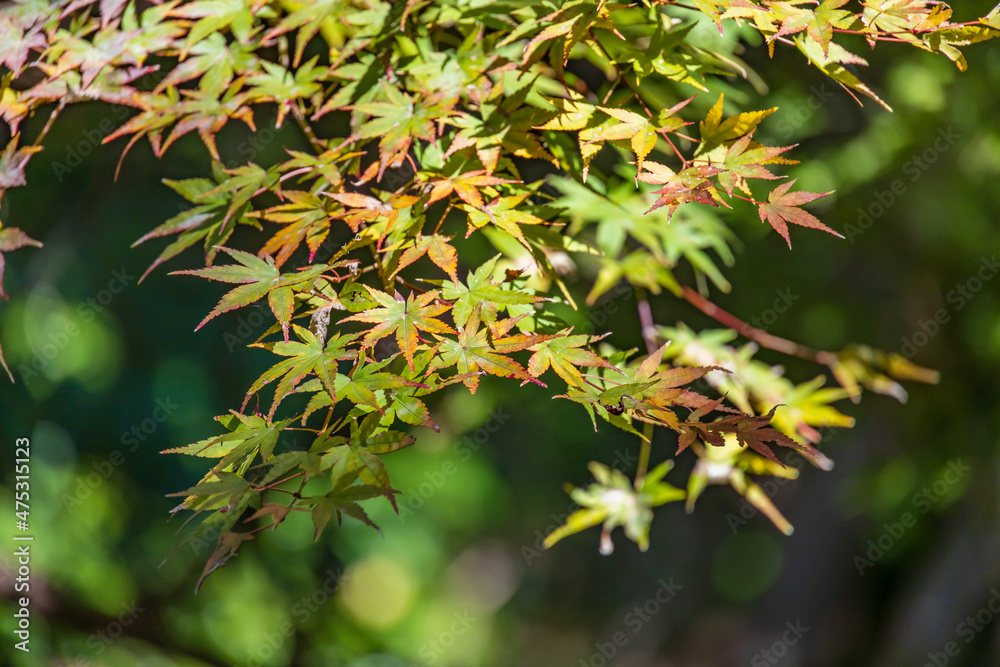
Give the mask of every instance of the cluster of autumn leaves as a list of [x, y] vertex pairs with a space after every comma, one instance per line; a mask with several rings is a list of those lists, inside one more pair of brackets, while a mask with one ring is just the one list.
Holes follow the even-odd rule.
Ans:
[[[201, 483], [184, 492], [183, 508], [208, 515], [188, 540], [210, 537], [217, 543], [204, 574], [224, 563], [256, 531], [236, 531], [236, 522], [269, 518], [275, 527], [292, 511], [311, 512], [318, 535], [335, 515], [371, 522], [357, 501], [395, 494], [380, 456], [412, 444], [414, 438], [392, 428], [396, 421], [438, 429], [424, 396], [458, 382], [474, 393], [484, 373], [539, 385], [550, 370], [567, 385], [562, 396], [640, 438], [644, 455], [634, 481], [597, 465], [595, 486], [573, 493], [584, 508], [549, 540], [601, 522], [608, 531], [619, 525], [644, 548], [653, 506], [686, 497], [690, 506], [707, 483], [730, 483], [787, 531], [790, 527], [744, 473], [789, 474], [770, 446], [789, 447], [827, 469], [813, 425], [851, 425], [830, 403], [872, 386], [896, 386], [878, 370], [899, 363], [873, 354], [824, 357], [845, 390], [792, 384], [719, 337], [658, 328], [658, 344], [642, 325], [647, 356], [596, 346], [601, 337], [577, 333], [548, 308], [556, 300], [578, 307], [566, 275], [571, 253], [604, 254], [589, 304], [622, 277], [641, 290], [686, 293], [671, 272], [682, 256], [724, 290], [729, 286], [703, 250], [727, 253], [724, 227], [703, 225], [683, 239], [666, 233], [680, 206], [692, 203], [726, 208], [743, 199], [790, 244], [789, 223], [838, 234], [801, 207], [827, 194], [797, 191], [785, 180], [758, 199], [749, 186], [777, 181], [789, 147], [767, 147], [752, 138], [772, 109], [725, 114], [722, 96], [707, 110], [693, 138], [682, 115], [694, 97], [653, 112], [646, 79], [704, 91], [713, 74], [747, 76], [748, 67], [733, 53], [711, 53], [686, 41], [693, 22], [682, 22], [671, 0], [627, 4], [593, 0], [524, 5], [418, 0], [402, 3], [172, 1], [141, 6], [125, 0], [65, 0], [53, 3], [17, 3], [0, 8], [0, 113], [14, 136], [0, 157], [0, 191], [24, 184], [24, 165], [39, 151], [49, 123], [30, 145], [21, 145], [21, 122], [53, 102], [52, 121], [68, 103], [92, 99], [133, 108], [137, 112], [104, 140], [129, 137], [125, 152], [144, 137], [158, 156], [191, 132], [197, 134], [213, 159], [212, 176], [164, 182], [192, 205], [137, 240], [171, 239], [145, 273], [201, 244], [206, 267], [176, 272], [233, 285], [200, 324], [265, 299], [276, 321], [253, 345], [282, 358], [250, 387], [241, 410], [218, 418], [227, 433], [171, 451], [218, 460]], [[820, 5], [751, 0], [689, 0], [723, 30], [730, 20], [755, 27], [769, 44], [795, 44], [813, 65], [846, 88], [879, 100], [845, 65], [866, 64], [832, 38], [859, 34], [870, 42], [903, 41], [965, 63], [956, 47], [996, 36], [996, 15], [971, 24], [950, 23], [950, 10], [940, 2], [864, 0], [859, 13], [843, 9], [847, 0], [827, 0]], [[266, 167], [254, 162], [226, 167], [216, 136], [234, 119], [255, 131], [261, 110], [300, 129], [301, 145]], [[647, 470], [652, 426], [666, 427], [707, 464], [694, 469], [686, 494], [663, 482], [669, 461]], [[634, 161], [634, 184], [654, 185], [644, 218], [613, 196], [596, 157], [609, 144]], [[457, 221], [467, 237], [480, 232], [503, 253], [461, 276]], [[596, 248], [584, 231], [594, 210], [577, 212], [566, 227], [574, 187], [613, 212], [613, 219], [599, 220]], [[537, 164], [581, 178], [554, 198], [521, 172]], [[297, 421], [316, 436], [308, 450], [275, 453], [279, 435]], [[240, 226], [267, 231], [256, 254], [232, 248]], [[598, 91], [570, 65], [588, 58], [606, 75]], [[17, 229], [0, 230], [0, 252], [34, 242]], [[699, 380], [729, 396], [735, 409], [690, 388]], [[410, 281], [424, 258], [447, 277]], [[296, 487], [288, 503], [264, 501], [267, 491]], [[299, 395], [299, 412], [279, 419], [281, 404]]]

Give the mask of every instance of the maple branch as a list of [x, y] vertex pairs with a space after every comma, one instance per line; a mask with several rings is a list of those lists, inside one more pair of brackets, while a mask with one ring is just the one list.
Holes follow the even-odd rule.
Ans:
[[648, 422], [644, 422], [644, 426], [643, 433], [644, 437], [641, 441], [640, 446], [640, 452], [636, 475], [636, 483], [638, 486], [647, 473], [651, 450], [651, 442], [653, 434], [653, 424]]
[[830, 365], [835, 359], [835, 355], [829, 351], [816, 350], [756, 328], [724, 310], [702, 296], [688, 286], [683, 286], [683, 298], [707, 315], [724, 325], [736, 331], [741, 335], [753, 341], [766, 348], [815, 362], [824, 365]]
[[447, 217], [448, 213], [452, 210], [453, 206], [451, 199], [449, 199], [447, 206], [444, 212], [438, 222], [433, 233], [438, 234], [442, 225]]
[[397, 275], [395, 278], [396, 282], [401, 284], [415, 292], [419, 294], [423, 294], [427, 292], [427, 290], [414, 285], [405, 280], [401, 276]]
[[316, 136], [314, 131], [306, 119], [300, 102], [297, 102], [292, 108], [292, 115], [300, 128], [312, 146], [318, 153], [322, 153], [325, 149], [324, 143]]
[[51, 128], [56, 118], [66, 105], [66, 97], [62, 97], [45, 124], [39, 134], [35, 139], [31, 146], [39, 146]]
[[268, 490], [290, 480], [300, 476], [304, 474], [303, 472], [299, 472], [265, 486], [257, 488], [257, 492]]
[[637, 307], [641, 328], [641, 333], [645, 343], [648, 354], [653, 354], [657, 348], [656, 342], [657, 334], [652, 315], [651, 309], [645, 289], [636, 285]]
[[749, 202], [757, 206], [766, 204], [766, 202], [761, 202], [756, 200], [751, 197], [747, 197], [734, 192], [732, 196]]

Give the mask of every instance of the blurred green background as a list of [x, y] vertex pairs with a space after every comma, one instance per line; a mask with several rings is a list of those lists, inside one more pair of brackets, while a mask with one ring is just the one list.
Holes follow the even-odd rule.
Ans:
[[[158, 452], [218, 433], [213, 417], [240, 405], [244, 390], [270, 364], [267, 352], [242, 347], [264, 331], [252, 310], [223, 316], [192, 332], [219, 294], [217, 286], [166, 272], [197, 266], [198, 256], [186, 253], [138, 284], [138, 278], [163, 246], [130, 243], [187, 205], [160, 181], [208, 174], [207, 156], [197, 139], [181, 141], [159, 162], [143, 142], [129, 152], [117, 182], [113, 181], [123, 142], [99, 145], [108, 121], [122, 122], [120, 110], [98, 104], [73, 106], [62, 115], [27, 171], [29, 186], [7, 192], [0, 217], [46, 244], [8, 255], [5, 285], [11, 300], [0, 305], [0, 338], [18, 383], [0, 382], [2, 476], [0, 507], [12, 507], [14, 440], [31, 437], [32, 653], [15, 651], [13, 546], [0, 551], [3, 654], [12, 665], [329, 665], [357, 667], [459, 666], [998, 665], [1000, 656], [1000, 519], [998, 417], [1000, 346], [1000, 227], [1000, 52], [989, 43], [966, 49], [970, 69], [962, 74], [945, 58], [884, 44], [863, 76], [896, 112], [856, 103], [788, 48], [779, 47], [773, 63], [759, 47], [742, 56], [765, 75], [766, 91], [735, 81], [715, 88], [746, 108], [780, 107], [756, 137], [772, 145], [801, 144], [793, 154], [806, 163], [790, 171], [805, 191], [837, 190], [813, 210], [848, 239], [794, 229], [792, 251], [746, 207], [724, 218], [742, 240], [729, 294], [712, 294], [719, 305], [747, 320], [760, 316], [770, 332], [828, 350], [854, 340], [901, 353], [942, 372], [940, 386], [911, 385], [908, 405], [868, 393], [860, 405], [840, 404], [858, 426], [834, 434], [821, 446], [838, 464], [829, 474], [808, 468], [799, 480], [776, 487], [774, 501], [797, 528], [787, 539], [726, 486], [709, 488], [691, 517], [673, 505], [657, 510], [647, 554], [617, 536], [613, 555], [599, 556], [595, 529], [540, 552], [540, 539], [572, 509], [561, 485], [588, 483], [587, 461], [599, 460], [634, 471], [637, 442], [603, 423], [595, 434], [583, 410], [546, 389], [488, 378], [474, 397], [458, 388], [431, 406], [442, 433], [417, 428], [418, 444], [386, 459], [395, 487], [403, 491], [400, 517], [381, 499], [367, 506], [384, 535], [356, 522], [329, 528], [315, 545], [308, 517], [291, 517], [279, 533], [264, 532], [194, 594], [194, 584], [211, 546], [194, 544], [171, 555], [183, 517], [166, 521], [176, 493], [199, 480], [205, 462]], [[289, 127], [254, 137], [234, 126], [219, 135], [223, 154], [267, 164], [303, 140]], [[625, 294], [593, 320], [619, 346], [641, 345], [634, 296]], [[652, 303], [658, 323], [718, 326], [666, 294]], [[817, 367], [762, 351], [799, 383], [818, 374]], [[781, 293], [795, 297], [785, 314], [766, 315]], [[668, 479], [680, 484], [694, 457], [682, 457]], [[653, 456], [669, 456], [674, 442], [660, 433]], [[963, 16], [987, 12], [991, 2], [962, 5]], [[708, 42], [719, 35], [707, 20], [695, 33]], [[0, 532], [11, 546], [12, 519]], [[304, 446], [289, 436], [279, 448]]]

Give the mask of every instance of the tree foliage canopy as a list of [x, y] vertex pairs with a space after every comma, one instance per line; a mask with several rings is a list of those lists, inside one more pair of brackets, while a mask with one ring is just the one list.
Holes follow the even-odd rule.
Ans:
[[[69, 104], [97, 100], [130, 108], [132, 115], [103, 140], [128, 139], [122, 155], [144, 138], [159, 157], [182, 137], [195, 132], [212, 160], [211, 173], [163, 182], [191, 205], [136, 241], [166, 243], [146, 273], [196, 248], [204, 267], [173, 272], [229, 285], [198, 327], [231, 311], [266, 302], [274, 323], [251, 345], [275, 356], [274, 365], [249, 387], [241, 407], [217, 418], [223, 433], [170, 451], [214, 460], [201, 482], [182, 492], [179, 506], [203, 519], [186, 538], [216, 541], [202, 577], [223, 564], [259, 530], [280, 525], [291, 512], [310, 513], [317, 537], [336, 516], [372, 523], [360, 501], [397, 496], [381, 456], [414, 444], [408, 426], [438, 429], [425, 397], [454, 384], [475, 393], [484, 374], [551, 387], [553, 395], [578, 403], [597, 428], [599, 419], [636, 436], [641, 457], [633, 478], [594, 462], [594, 485], [571, 491], [578, 510], [545, 543], [602, 523], [601, 551], [608, 552], [616, 525], [645, 550], [654, 506], [685, 499], [689, 511], [707, 484], [730, 484], [788, 534], [792, 527], [749, 475], [794, 476], [773, 450], [789, 447], [823, 470], [833, 465], [817, 448], [823, 428], [852, 426], [853, 420], [831, 405], [870, 390], [906, 399], [898, 380], [936, 381], [936, 375], [901, 356], [856, 344], [839, 351], [814, 350], [762, 331], [712, 304], [708, 293], [733, 289], [725, 275], [742, 217], [759, 217], [790, 246], [799, 226], [842, 236], [818, 218], [813, 203], [830, 195], [796, 188], [792, 146], [766, 146], [754, 137], [774, 109], [740, 109], [719, 87], [766, 86], [767, 72], [755, 72], [740, 54], [763, 43], [775, 61], [802, 57], [850, 95], [890, 108], [863, 79], [861, 49], [913, 48], [940, 53], [966, 69], [960, 48], [1000, 35], [1000, 15], [957, 23], [946, 4], [924, 0], [796, 1], [696, 0], [625, 3], [585, 0], [569, 2], [285, 1], [132, 3], [119, 0], [16, 1], [0, 9], [0, 112], [14, 135], [0, 158], [0, 191], [25, 185], [25, 168], [60, 112]], [[620, 284], [636, 294], [644, 350], [614, 349], [577, 313], [616, 295]], [[215, 139], [232, 120], [248, 127], [294, 125], [300, 138], [280, 162], [259, 165], [252, 154], [226, 155]], [[648, 299], [662, 292], [687, 302], [726, 327], [703, 331], [653, 321]], [[649, 461], [656, 426], [676, 434], [678, 454], [689, 448], [698, 461], [682, 489], [664, 481], [674, 461]], [[839, 387], [821, 377], [799, 384], [754, 356], [759, 345], [806, 359], [830, 370]], [[290, 428], [309, 432], [309, 448], [275, 454], [278, 436]], [[0, 253], [39, 244], [17, 227], [0, 229]], [[38, 136], [22, 137], [21, 121], [34, 114], [49, 114]], [[486, 243], [497, 253], [483, 264], [469, 262], [467, 249]], [[706, 45], [691, 30], [707, 20], [717, 26], [719, 38]]]

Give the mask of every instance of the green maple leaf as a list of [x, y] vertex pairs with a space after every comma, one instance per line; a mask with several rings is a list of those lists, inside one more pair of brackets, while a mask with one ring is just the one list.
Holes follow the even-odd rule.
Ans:
[[776, 187], [768, 196], [768, 202], [759, 204], [758, 208], [761, 221], [767, 221], [786, 241], [791, 249], [791, 242], [786, 222], [827, 232], [843, 239], [842, 235], [825, 225], [814, 216], [798, 207], [832, 193], [815, 193], [803, 191], [789, 193], [788, 191], [795, 182], [793, 179]]
[[603, 522], [600, 551], [604, 556], [613, 552], [611, 533], [615, 527], [622, 526], [627, 537], [638, 545], [641, 551], [646, 551], [649, 546], [648, 534], [653, 515], [652, 508], [669, 502], [683, 500], [685, 492], [661, 480], [672, 468], [674, 462], [667, 460], [633, 483], [620, 471], [592, 461], [588, 466], [597, 481], [586, 488], [574, 488], [570, 493], [573, 500], [583, 508], [572, 513], [564, 524], [545, 537], [544, 546], [550, 548], [563, 538]]
[[340, 526], [343, 513], [375, 529], [380, 530], [377, 524], [372, 521], [357, 501], [385, 495], [384, 490], [372, 485], [354, 485], [346, 488], [333, 491], [321, 496], [302, 501], [304, 505], [312, 507], [311, 514], [314, 525], [314, 540], [318, 540], [324, 528], [335, 515]]
[[850, 11], [839, 9], [849, 1], [847, 0], [824, 0], [811, 14], [807, 23], [807, 31], [810, 37], [822, 47], [824, 55], [828, 55], [834, 28], [848, 29], [855, 21], [855, 16]]
[[278, 108], [276, 127], [281, 127], [285, 117], [293, 108], [298, 99], [315, 97], [323, 91], [319, 80], [324, 77], [327, 67], [317, 65], [318, 56], [301, 65], [296, 71], [291, 72], [278, 64], [260, 60], [264, 72], [253, 74], [247, 77], [246, 82], [251, 87], [246, 91], [247, 99], [256, 102], [275, 102]]
[[406, 387], [426, 387], [428, 385], [406, 379], [400, 376], [381, 370], [392, 361], [391, 357], [379, 362], [367, 363], [363, 361], [356, 366], [349, 375], [338, 374], [336, 381], [337, 396], [343, 395], [352, 402], [369, 406], [376, 410], [382, 410], [377, 392]]
[[481, 209], [463, 205], [457, 207], [469, 213], [467, 238], [475, 231], [490, 223], [515, 237], [521, 244], [531, 249], [521, 230], [519, 225], [537, 225], [548, 224], [544, 220], [527, 212], [514, 208], [526, 199], [529, 193], [523, 193], [518, 195], [497, 198]]
[[607, 361], [584, 347], [592, 344], [603, 337], [594, 337], [586, 335], [569, 335], [570, 329], [566, 329], [564, 334], [529, 347], [534, 353], [529, 360], [527, 368], [531, 375], [538, 377], [551, 367], [567, 384], [579, 386], [585, 383], [578, 366], [613, 368]]
[[[206, 264], [211, 264], [217, 252], [216, 246], [226, 243], [236, 224], [226, 224], [224, 220], [234, 223], [240, 216], [230, 216], [226, 206], [228, 199], [222, 192], [206, 195], [218, 185], [209, 179], [198, 178], [178, 181], [164, 179], [164, 183], [186, 199], [198, 205], [169, 219], [134, 242], [131, 247], [135, 247], [148, 240], [175, 234], [179, 235], [175, 241], [168, 245], [139, 278], [140, 283], [159, 265], [177, 255], [200, 240], [204, 239]], [[221, 169], [216, 176], [222, 177]], [[250, 208], [246, 206], [243, 213]]]
[[415, 298], [412, 292], [404, 302], [401, 296], [396, 298], [366, 285], [366, 288], [373, 300], [381, 306], [346, 318], [341, 321], [356, 321], [377, 324], [366, 333], [363, 343], [365, 347], [369, 347], [376, 341], [395, 332], [397, 343], [411, 368], [413, 367], [413, 357], [420, 342], [418, 331], [434, 333], [454, 333], [453, 329], [435, 317], [448, 311], [452, 305], [445, 303], [433, 303], [440, 293], [436, 290], [425, 293]]
[[455, 366], [459, 374], [469, 376], [462, 380], [471, 393], [475, 393], [479, 380], [478, 374], [484, 372], [503, 377], [510, 377], [527, 381], [539, 382], [518, 363], [505, 355], [522, 350], [548, 339], [553, 336], [529, 334], [504, 335], [515, 323], [514, 318], [496, 322], [492, 330], [488, 328], [480, 329], [480, 308], [477, 304], [465, 324], [460, 329], [457, 339], [441, 339], [437, 357], [430, 363], [430, 370]]
[[330, 396], [336, 401], [335, 379], [337, 371], [337, 361], [355, 359], [357, 354], [346, 349], [347, 345], [357, 338], [358, 334], [350, 335], [333, 334], [326, 343], [307, 329], [293, 324], [292, 328], [300, 342], [278, 342], [256, 343], [253, 347], [261, 347], [279, 355], [290, 358], [280, 362], [267, 371], [248, 389], [242, 410], [252, 395], [273, 381], [282, 378], [275, 390], [274, 398], [267, 417], [272, 417], [283, 398], [294, 391], [296, 385], [310, 374], [315, 373]]
[[509, 284], [494, 282], [492, 278], [496, 263], [501, 255], [498, 254], [468, 275], [466, 283], [442, 283], [442, 297], [453, 302], [453, 315], [456, 325], [464, 325], [476, 307], [480, 307], [480, 318], [488, 323], [494, 322], [499, 308], [511, 305], [523, 305], [537, 303], [541, 298], [525, 291], [516, 290]]
[[393, 496], [388, 472], [378, 455], [397, 451], [413, 444], [416, 438], [412, 435], [386, 429], [378, 425], [379, 414], [372, 414], [363, 419], [351, 422], [349, 438], [320, 436], [310, 449], [310, 453], [320, 455], [320, 466], [322, 470], [330, 469], [335, 488], [347, 488], [356, 478], [364, 484], [378, 489], [389, 498], [395, 508], [396, 504]]
[[[215, 418], [231, 432], [199, 441], [183, 447], [168, 449], [160, 453], [178, 453], [202, 457], [220, 458], [219, 462], [205, 479], [214, 479], [215, 473], [221, 471], [230, 472], [235, 471], [240, 475], [244, 474], [258, 453], [265, 462], [271, 458], [280, 433], [292, 422], [288, 420], [271, 423], [258, 415], [244, 415], [233, 412], [228, 415]], [[183, 506], [188, 509], [193, 508], [193, 498], [204, 494], [190, 490], [176, 495], [189, 495]]]
[[568, 60], [573, 47], [578, 43], [591, 41], [591, 28], [603, 28], [613, 31], [621, 37], [614, 25], [610, 20], [612, 10], [624, 7], [615, 3], [610, 5], [603, 1], [587, 0], [575, 0], [563, 5], [560, 9], [540, 19], [539, 24], [546, 27], [526, 45], [522, 58], [522, 66], [528, 64], [538, 47], [546, 42], [554, 40], [560, 37], [564, 38], [561, 61], [564, 65]]
[[386, 101], [379, 101], [355, 104], [348, 107], [356, 113], [373, 117], [358, 127], [351, 137], [354, 140], [379, 138], [379, 152], [380, 158], [378, 176], [380, 180], [385, 170], [391, 163], [401, 162], [407, 154], [414, 138], [432, 142], [438, 140], [435, 124], [438, 120], [449, 116], [453, 113], [450, 109], [426, 103], [416, 104], [413, 98], [392, 85], [383, 84]]
[[326, 265], [316, 265], [296, 274], [282, 275], [270, 256], [266, 256], [263, 260], [249, 253], [227, 248], [220, 248], [240, 263], [235, 265], [213, 266], [195, 270], [175, 271], [170, 275], [194, 275], [216, 281], [241, 284], [223, 296], [216, 306], [195, 329], [198, 330], [217, 315], [253, 303], [267, 295], [273, 313], [283, 329], [286, 343], [288, 339], [288, 327], [293, 308], [293, 286], [311, 281], [326, 269]]
[[213, 33], [189, 50], [187, 58], [167, 73], [154, 90], [155, 93], [160, 93], [170, 86], [176, 86], [190, 80], [201, 77], [198, 83], [200, 89], [221, 96], [232, 82], [237, 72], [256, 71], [259, 67], [259, 60], [250, 47], [236, 43], [229, 43], [222, 33]]
[[192, 2], [173, 7], [167, 12], [166, 16], [188, 19], [198, 19], [190, 29], [183, 53], [186, 54], [192, 47], [211, 35], [229, 29], [240, 44], [247, 44], [253, 34], [259, 30], [256, 19], [267, 19], [274, 18], [275, 12], [265, 5], [254, 5], [238, 0], [197, 0]]

